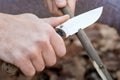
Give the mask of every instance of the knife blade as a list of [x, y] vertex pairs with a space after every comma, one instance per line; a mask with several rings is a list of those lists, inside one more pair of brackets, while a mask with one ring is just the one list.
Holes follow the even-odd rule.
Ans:
[[62, 37], [67, 38], [69, 36], [74, 34], [78, 32], [79, 29], [84, 29], [91, 25], [97, 21], [101, 15], [103, 10], [103, 7], [99, 7], [99, 8], [94, 9], [79, 15], [70, 19], [64, 23], [56, 27], [56, 30]]

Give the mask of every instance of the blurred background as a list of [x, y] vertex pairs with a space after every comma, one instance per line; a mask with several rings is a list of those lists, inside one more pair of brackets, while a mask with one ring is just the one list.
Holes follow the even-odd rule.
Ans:
[[[93, 45], [96, 49], [98, 53], [102, 60], [114, 79], [115, 80], [120, 80], [120, 36], [119, 38], [120, 30], [120, 0], [78, 0], [76, 7], [76, 11], [75, 15], [77, 15], [92, 9], [102, 6], [104, 7], [103, 13], [101, 17], [98, 21], [98, 22], [92, 25], [88, 28], [85, 31], [91, 41]], [[36, 74], [36, 76], [32, 79], [35, 80], [101, 80], [95, 69], [92, 65], [88, 56], [77, 37], [74, 35], [65, 40], [65, 42], [67, 50], [67, 55], [61, 59], [58, 59], [58, 61], [56, 65], [52, 67], [48, 68], [46, 68], [43, 72]], [[0, 0], [0, 12], [5, 13], [14, 14], [29, 13], [33, 13], [40, 17], [41, 18], [54, 16], [48, 12], [47, 8], [44, 7], [44, 1], [42, 0]], [[0, 75], [1, 80], [28, 80], [24, 78], [25, 77], [20, 75], [16, 76], [9, 76], [3, 72], [1, 70]]]

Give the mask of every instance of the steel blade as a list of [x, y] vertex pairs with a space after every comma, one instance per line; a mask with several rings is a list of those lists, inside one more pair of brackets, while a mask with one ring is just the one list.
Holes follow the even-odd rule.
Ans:
[[99, 8], [94, 9], [79, 15], [75, 17], [70, 19], [64, 23], [56, 27], [57, 28], [61, 29], [62, 30], [66, 33], [66, 37], [69, 37], [67, 36], [72, 35], [76, 33], [76, 31], [77, 33], [80, 28], [83, 29], [89, 26], [97, 21], [101, 15], [103, 10], [103, 7], [99, 7]]

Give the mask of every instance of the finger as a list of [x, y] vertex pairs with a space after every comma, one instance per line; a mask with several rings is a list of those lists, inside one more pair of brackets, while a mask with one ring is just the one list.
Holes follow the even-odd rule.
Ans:
[[21, 68], [20, 69], [26, 76], [30, 76], [30, 77], [34, 76], [35, 72], [35, 70], [31, 62], [28, 58], [26, 58], [22, 55], [23, 54], [17, 51], [15, 51], [15, 54], [18, 54], [16, 55], [14, 55], [14, 60], [13, 64], [15, 64], [15, 66], [19, 67], [17, 68]]
[[66, 6], [67, 4], [66, 0], [55, 0], [55, 2], [58, 8], [62, 8]]
[[47, 6], [47, 0], [44, 0], [44, 4], [46, 8]]
[[30, 58], [30, 59], [36, 70], [36, 71], [40, 72], [41, 71], [45, 68], [43, 59], [41, 53], [40, 49], [36, 48], [32, 48], [34, 49], [31, 49], [33, 53], [31, 53]]
[[70, 17], [69, 15], [63, 15], [65, 16], [57, 17], [46, 18], [42, 19], [42, 20], [46, 22], [52, 26], [54, 27], [68, 20]]
[[68, 5], [70, 8], [73, 14], [75, 12], [75, 8], [76, 2], [78, 0], [67, 0], [68, 4]]
[[51, 45], [52, 45], [57, 56], [60, 57], [64, 56], [66, 54], [66, 50], [64, 42], [62, 38], [57, 34], [56, 33], [55, 31], [53, 35], [55, 35], [50, 38], [51, 39], [50, 42], [51, 40]]
[[52, 6], [53, 0], [46, 0], [47, 8], [48, 6], [49, 12], [51, 12], [52, 13], [53, 4]]
[[56, 5], [55, 1], [53, 1], [53, 13], [51, 14], [62, 16], [63, 14], [62, 13]]
[[30, 76], [31, 77], [35, 75], [35, 70], [30, 60], [25, 60], [27, 59], [24, 60], [20, 62], [17, 63], [19, 63], [18, 66], [23, 73], [27, 76]]
[[44, 60], [44, 61], [46, 65], [47, 66], [51, 66], [55, 64], [56, 62], [56, 56], [54, 51], [50, 43], [45, 44], [47, 43], [45, 43], [42, 47], [42, 53]]

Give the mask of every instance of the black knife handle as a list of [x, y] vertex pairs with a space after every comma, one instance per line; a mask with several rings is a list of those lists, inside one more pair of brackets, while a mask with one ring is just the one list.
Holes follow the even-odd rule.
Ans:
[[64, 39], [66, 38], [66, 34], [62, 29], [58, 28], [55, 29], [58, 34]]

